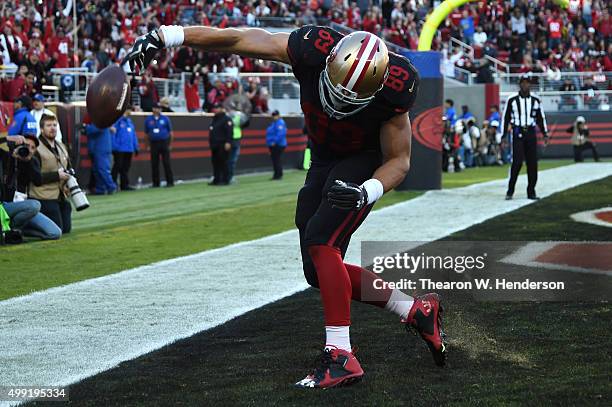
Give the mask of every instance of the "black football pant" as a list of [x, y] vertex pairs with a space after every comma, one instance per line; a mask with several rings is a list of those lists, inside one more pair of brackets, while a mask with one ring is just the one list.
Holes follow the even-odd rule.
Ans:
[[527, 192], [528, 196], [535, 195], [535, 188], [537, 181], [537, 159], [537, 140], [535, 128], [531, 128], [527, 134], [521, 137], [517, 134], [513, 134], [512, 139], [512, 160], [510, 172], [510, 177], [508, 185], [507, 195], [513, 195], [517, 179], [524, 161], [526, 161], [528, 182]]
[[133, 153], [129, 152], [113, 152], [113, 160], [112, 177], [114, 182], [117, 183], [118, 177], [120, 178], [120, 186], [121, 190], [126, 190], [129, 186], [129, 182], [128, 173], [130, 169], [131, 165], [132, 157]]
[[218, 145], [220, 146], [211, 147], [211, 154], [213, 170], [213, 179], [212, 183], [216, 185], [226, 185], [229, 181], [229, 152], [224, 149], [224, 144]]
[[319, 287], [317, 276], [313, 261], [309, 253], [309, 247], [316, 245], [324, 245], [331, 246], [340, 250], [342, 258], [344, 258], [351, 236], [368, 215], [373, 205], [366, 206], [360, 210], [350, 211], [332, 208], [327, 199], [327, 192], [335, 180], [355, 183], [359, 185], [371, 178], [375, 171], [382, 163], [380, 154], [375, 152], [370, 153], [366, 152], [361, 154], [338, 160], [320, 160], [313, 156], [311, 166], [308, 171], [304, 185], [299, 192], [296, 211], [295, 222], [299, 232], [304, 273], [307, 281], [311, 286]]
[[170, 162], [169, 138], [165, 140], [156, 140], [150, 142], [152, 173], [152, 181], [154, 187], [160, 187], [159, 161], [161, 155], [167, 185], [171, 186], [174, 184], [173, 175]]
[[283, 175], [282, 155], [285, 149], [285, 146], [270, 146], [269, 148], [271, 156], [273, 167], [273, 179], [281, 179]]
[[575, 162], [583, 162], [583, 151], [590, 149], [592, 150], [593, 157], [595, 161], [599, 161], [599, 157], [594, 144], [592, 142], [588, 141], [581, 145], [576, 145], [573, 147], [574, 153], [574, 158]]

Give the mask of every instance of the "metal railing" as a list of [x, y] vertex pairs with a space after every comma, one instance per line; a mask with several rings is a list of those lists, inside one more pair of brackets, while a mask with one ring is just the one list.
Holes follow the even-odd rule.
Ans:
[[[479, 65], [483, 63], [482, 60], [483, 60], [492, 65], [494, 77], [500, 74], [506, 74], [510, 73], [510, 66], [506, 63], [489, 55], [484, 54], [480, 62], [476, 60], [474, 47], [453, 37], [451, 37], [448, 43], [448, 51], [451, 56], [455, 48], [459, 48], [463, 56], [467, 56], [475, 65]], [[450, 76], [468, 85], [474, 84], [475, 75], [460, 67], [455, 67], [454, 76]], [[448, 76], [449, 71], [445, 70], [446, 75]]]
[[457, 66], [454, 66], [454, 76], [452, 76], [452, 78], [458, 81], [467, 85], [471, 85], [474, 84], [475, 80], [476, 74], [464, 69]]
[[496, 73], [502, 73], [509, 74], [510, 72], [510, 65], [500, 60], [485, 54], [484, 59], [488, 61], [489, 61], [489, 63], [493, 64]]
[[[568, 79], [578, 90], [586, 84], [587, 79], [590, 79], [594, 85], [605, 90], [612, 79], [612, 72], [570, 72], [550, 71], [546, 73], [531, 73], [532, 82], [531, 89], [538, 92], [555, 91], [560, 91], [561, 87]], [[499, 75], [500, 90], [504, 92], [518, 89], [518, 84], [522, 73], [507, 73]]]
[[453, 37], [451, 37], [448, 44], [449, 54], [449, 55], [453, 53], [454, 48], [459, 48], [463, 54], [469, 56], [469, 58], [473, 60], [474, 58], [474, 48], [466, 43], [459, 40]]
[[[556, 111], [561, 112], [596, 111], [609, 111], [612, 109], [611, 105], [612, 101], [612, 90], [589, 90], [587, 91], [571, 91], [567, 92], [555, 91], [549, 91], [537, 92], [536, 94], [542, 101], [542, 105], [545, 112], [552, 112]], [[504, 104], [514, 92], [501, 91], [500, 94], [500, 99]]]

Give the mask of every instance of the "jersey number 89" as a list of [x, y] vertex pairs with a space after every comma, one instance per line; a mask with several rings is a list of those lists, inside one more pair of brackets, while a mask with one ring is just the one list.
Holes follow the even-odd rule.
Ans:
[[404, 91], [405, 82], [409, 77], [409, 73], [403, 68], [399, 66], [394, 65], [389, 68], [389, 75], [384, 85], [387, 86], [398, 92]]

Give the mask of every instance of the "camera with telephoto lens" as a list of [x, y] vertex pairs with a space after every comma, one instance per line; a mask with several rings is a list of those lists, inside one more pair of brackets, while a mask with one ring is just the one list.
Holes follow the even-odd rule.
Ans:
[[87, 209], [90, 205], [88, 200], [85, 194], [81, 189], [78, 183], [76, 178], [74, 169], [70, 169], [64, 171], [70, 175], [70, 176], [66, 183], [66, 185], [70, 192], [70, 198], [72, 203], [75, 207], [77, 211], [81, 211]]

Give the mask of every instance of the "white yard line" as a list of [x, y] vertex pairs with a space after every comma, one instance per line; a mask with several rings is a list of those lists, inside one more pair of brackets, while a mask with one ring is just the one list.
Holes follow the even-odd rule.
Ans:
[[[289, 231], [280, 234], [149, 265], [0, 302], [0, 385], [68, 385], [181, 339], [223, 323], [242, 314], [307, 288], [302, 276], [297, 232]], [[348, 256], [349, 261], [359, 263], [359, 240], [431, 241], [531, 203], [526, 199], [504, 201], [505, 181], [499, 180], [446, 191], [431, 191], [418, 198], [373, 212], [354, 238]], [[612, 174], [612, 164], [580, 164], [544, 171], [539, 174], [538, 191], [542, 197]], [[526, 184], [525, 177], [520, 177], [516, 196], [522, 196]]]

